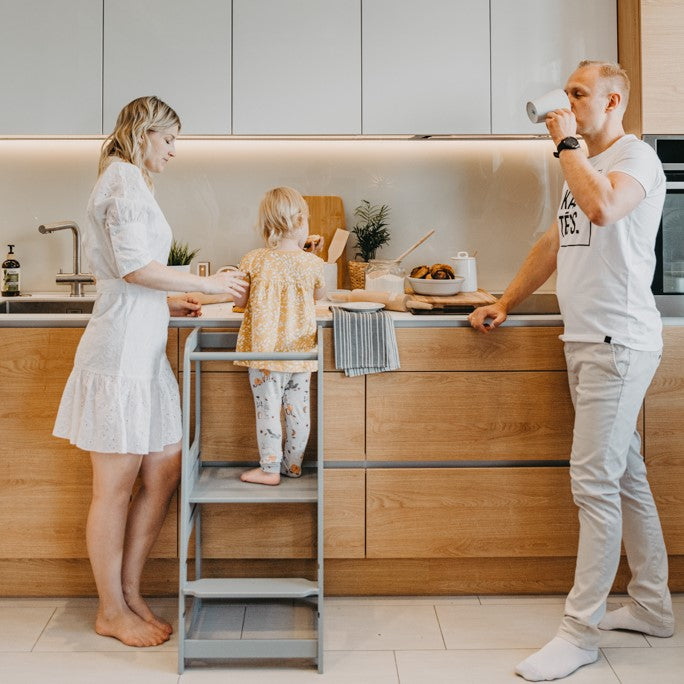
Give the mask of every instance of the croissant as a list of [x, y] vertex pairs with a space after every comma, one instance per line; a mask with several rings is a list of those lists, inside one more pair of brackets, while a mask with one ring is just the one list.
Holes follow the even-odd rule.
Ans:
[[412, 269], [410, 273], [410, 277], [417, 278], [421, 279], [426, 277], [429, 272], [429, 267], [425, 265], [420, 265]]
[[431, 266], [430, 273], [433, 279], [442, 280], [451, 279], [455, 279], [455, 274], [453, 269], [450, 265], [446, 264], [442, 264], [438, 263]]

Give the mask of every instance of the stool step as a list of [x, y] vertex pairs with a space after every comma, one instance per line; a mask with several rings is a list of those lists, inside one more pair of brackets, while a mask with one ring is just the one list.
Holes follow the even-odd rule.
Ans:
[[201, 466], [198, 480], [194, 482], [189, 495], [190, 503], [208, 504], [213, 503], [298, 503], [317, 502], [317, 476], [315, 472], [304, 472], [300, 478], [282, 477], [280, 485], [274, 486], [242, 482], [239, 476], [246, 468], [215, 466]]
[[184, 594], [204, 599], [211, 599], [230, 598], [234, 599], [279, 598], [288, 599], [304, 598], [318, 595], [318, 586], [316, 582], [302, 578], [204, 578], [199, 580], [188, 582], [184, 587]]

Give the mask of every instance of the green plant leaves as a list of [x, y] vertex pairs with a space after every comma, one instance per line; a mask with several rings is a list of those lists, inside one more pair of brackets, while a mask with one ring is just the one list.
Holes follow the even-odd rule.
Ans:
[[361, 257], [364, 262], [374, 259], [377, 249], [389, 242], [390, 238], [387, 221], [390, 209], [388, 205], [372, 205], [368, 200], [362, 200], [360, 205], [356, 208], [354, 214], [358, 218], [351, 232], [355, 235], [357, 242], [357, 251], [354, 257]]

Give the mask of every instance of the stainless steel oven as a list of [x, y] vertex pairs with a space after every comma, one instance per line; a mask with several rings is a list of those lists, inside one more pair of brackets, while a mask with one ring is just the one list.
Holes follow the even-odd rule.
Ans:
[[684, 135], [645, 135], [644, 140], [654, 147], [663, 165], [667, 182], [664, 208], [656, 243], [656, 254], [657, 260], [652, 289], [662, 315], [684, 315]]

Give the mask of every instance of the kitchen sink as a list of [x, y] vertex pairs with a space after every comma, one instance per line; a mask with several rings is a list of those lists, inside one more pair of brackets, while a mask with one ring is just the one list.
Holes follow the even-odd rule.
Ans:
[[[555, 293], [549, 292], [542, 292], [538, 293], [534, 293], [520, 303], [508, 312], [509, 315], [555, 315], [560, 314], [559, 304]], [[495, 297], [500, 297], [502, 293], [493, 293]]]
[[14, 301], [6, 300], [0, 303], [0, 313], [19, 314], [71, 314], [69, 313], [87, 314], [91, 313], [93, 308], [94, 300], [81, 300], [75, 299], [66, 301], [28, 301], [24, 300], [18, 301]]

